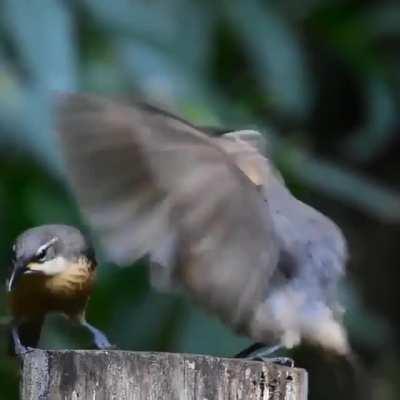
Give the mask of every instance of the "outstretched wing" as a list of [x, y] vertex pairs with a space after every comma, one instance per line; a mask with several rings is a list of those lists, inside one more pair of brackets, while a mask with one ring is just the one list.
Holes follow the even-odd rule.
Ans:
[[344, 274], [345, 264], [347, 260], [347, 248], [345, 239], [341, 231], [334, 222], [320, 212], [295, 198], [287, 188], [280, 174], [269, 160], [263, 156], [265, 145], [260, 134], [254, 131], [239, 131], [223, 135], [219, 140], [223, 147], [234, 159], [239, 168], [256, 184], [261, 186], [271, 214], [280, 249], [278, 266], [276, 272], [286, 279], [296, 279], [297, 285], [302, 282], [304, 291], [324, 301], [335, 303], [335, 292], [338, 279]]
[[156, 251], [171, 234], [176, 237], [177, 255], [174, 259], [178, 279], [199, 302], [218, 313], [225, 320], [240, 330], [253, 311], [254, 303], [264, 297], [267, 283], [277, 263], [277, 248], [270, 215], [257, 187], [237, 165], [230, 155], [216, 141], [185, 121], [149, 106], [138, 104], [130, 105], [111, 101], [88, 95], [65, 95], [61, 100], [58, 130], [67, 163], [67, 171], [80, 205], [94, 230], [99, 234], [110, 257], [117, 262], [128, 263], [149, 252]]

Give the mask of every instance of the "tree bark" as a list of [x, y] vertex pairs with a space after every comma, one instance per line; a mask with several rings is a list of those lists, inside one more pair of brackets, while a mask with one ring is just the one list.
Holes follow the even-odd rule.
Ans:
[[219, 400], [223, 399], [242, 400], [265, 400], [269, 399], [307, 400], [307, 374], [305, 370], [280, 366], [271, 363], [234, 359], [219, 358], [200, 355], [118, 351], [53, 351], [35, 350], [24, 357], [21, 387], [21, 400], [156, 400]]

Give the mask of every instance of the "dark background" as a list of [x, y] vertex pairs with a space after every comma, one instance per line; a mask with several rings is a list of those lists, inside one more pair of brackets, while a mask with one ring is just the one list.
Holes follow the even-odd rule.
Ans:
[[[400, 398], [400, 301], [398, 252], [400, 228], [400, 101], [400, 2], [394, 1], [272, 0], [268, 1], [110, 0], [63, 1], [59, 0], [1, 0], [0, 5], [0, 246], [1, 278], [5, 278], [10, 247], [15, 236], [28, 227], [49, 222], [60, 222], [82, 225], [77, 208], [65, 184], [51, 133], [50, 90], [88, 90], [102, 93], [135, 94], [160, 103], [194, 122], [230, 128], [257, 128], [268, 136], [273, 156], [292, 191], [301, 199], [317, 207], [336, 221], [346, 233], [351, 251], [348, 278], [340, 291], [348, 310], [346, 321], [352, 342], [364, 370], [360, 373], [354, 371], [346, 362], [319, 350], [303, 346], [288, 354], [310, 373], [310, 399], [365, 399], [388, 400]], [[97, 287], [89, 307], [89, 320], [108, 334], [112, 341], [124, 349], [191, 352], [230, 356], [249, 343], [246, 339], [235, 337], [217, 321], [193, 306], [181, 296], [160, 294], [150, 290], [145, 267], [121, 269], [102, 263]], [[67, 348], [90, 347], [90, 337], [58, 316], [49, 319], [41, 343], [42, 347]], [[16, 399], [18, 377], [16, 363], [5, 356], [5, 329], [1, 326], [0, 399]], [[6, 298], [3, 290], [0, 294], [1, 324], [7, 321]]]

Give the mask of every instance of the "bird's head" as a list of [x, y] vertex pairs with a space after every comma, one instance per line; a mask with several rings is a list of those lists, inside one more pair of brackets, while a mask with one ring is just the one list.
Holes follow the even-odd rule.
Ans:
[[86, 239], [80, 231], [73, 227], [65, 225], [45, 225], [29, 229], [21, 234], [16, 240], [13, 246], [13, 269], [7, 284], [7, 290], [11, 292], [17, 287], [18, 283], [22, 276], [54, 276], [62, 273], [69, 268], [70, 265], [80, 259], [87, 261], [94, 265], [95, 261], [94, 254], [92, 248]]

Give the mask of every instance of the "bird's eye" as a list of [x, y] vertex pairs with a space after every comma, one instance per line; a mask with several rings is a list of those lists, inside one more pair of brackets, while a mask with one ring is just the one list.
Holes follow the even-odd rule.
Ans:
[[54, 257], [54, 249], [53, 244], [59, 240], [56, 236], [49, 241], [41, 246], [37, 251], [34, 258], [36, 262], [41, 263], [45, 262], [45, 261]]
[[42, 249], [40, 249], [36, 254], [35, 259], [37, 262], [42, 263], [46, 260], [47, 252], [48, 249], [46, 248]]

